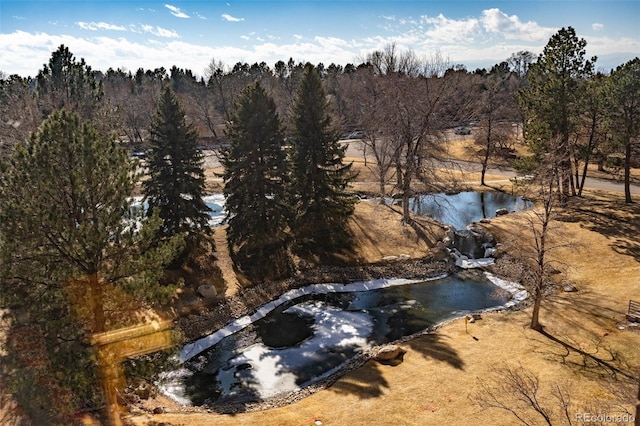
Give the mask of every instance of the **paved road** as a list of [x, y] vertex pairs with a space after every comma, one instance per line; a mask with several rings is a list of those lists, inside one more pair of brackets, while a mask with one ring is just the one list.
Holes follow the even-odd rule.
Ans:
[[[624, 183], [612, 180], [602, 179], [587, 177], [585, 183], [585, 187], [593, 189], [624, 193]], [[456, 160], [450, 160], [448, 167], [459, 167], [461, 171], [474, 172], [481, 172], [481, 164], [472, 162]], [[362, 158], [363, 154], [362, 144], [358, 140], [343, 141], [348, 144], [346, 155], [351, 157]], [[486, 174], [504, 176], [507, 180], [516, 176], [514, 169], [506, 167], [489, 167]], [[631, 195], [640, 196], [640, 185], [636, 184], [630, 185]], [[374, 158], [367, 153], [367, 158]]]

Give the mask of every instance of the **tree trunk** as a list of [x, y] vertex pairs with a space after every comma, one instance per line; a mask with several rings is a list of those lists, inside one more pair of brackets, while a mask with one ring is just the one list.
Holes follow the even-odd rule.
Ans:
[[639, 374], [638, 387], [638, 392], [636, 404], [635, 424], [635, 426], [640, 426], [640, 376]]
[[625, 168], [624, 175], [625, 197], [625, 203], [632, 203], [630, 188], [630, 179], [631, 157], [631, 144], [632, 146], [631, 138], [627, 136], [627, 139], [625, 149]]
[[385, 177], [381, 170], [379, 180], [380, 204], [385, 205], [386, 203], [385, 196], [386, 198], [386, 192]]
[[487, 133], [487, 137], [485, 149], [485, 153], [482, 164], [481, 177], [481, 185], [486, 187], [485, 178], [486, 172], [488, 165], [488, 161], [490, 157], [491, 149], [491, 122], [489, 121]]
[[88, 274], [91, 301], [93, 314], [94, 324], [93, 332], [96, 333], [104, 332], [106, 327], [106, 322], [104, 312], [103, 296], [101, 287], [100, 287], [97, 270]]
[[541, 330], [541, 326], [539, 322], [539, 314], [541, 303], [542, 296], [539, 290], [536, 290], [536, 294], [534, 296], [534, 302], [531, 320], [530, 328], [537, 331]]
[[408, 190], [404, 190], [406, 191], [403, 191], [402, 199], [403, 217], [403, 223], [407, 224], [411, 223], [409, 204], [411, 196], [411, 192]]

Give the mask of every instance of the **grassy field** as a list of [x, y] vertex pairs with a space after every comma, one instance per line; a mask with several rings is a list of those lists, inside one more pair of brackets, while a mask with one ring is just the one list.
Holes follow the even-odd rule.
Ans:
[[[575, 424], [584, 413], [618, 415], [632, 408], [640, 366], [640, 327], [630, 327], [624, 320], [629, 299], [640, 299], [640, 205], [625, 205], [620, 194], [587, 191], [583, 198], [573, 200], [559, 216], [554, 233], [569, 243], [549, 254], [556, 260], [557, 279], [571, 282], [578, 288], [577, 292], [551, 294], [544, 302], [540, 317], [545, 333], [529, 330], [530, 307], [519, 311], [484, 314], [482, 320], [469, 325], [462, 319], [445, 324], [432, 334], [412, 340], [404, 345], [407, 350], [403, 363], [394, 367], [369, 361], [364, 366], [345, 375], [331, 386], [293, 404], [268, 410], [232, 415], [212, 413], [186, 413], [163, 396], [147, 403], [148, 407], [165, 406], [164, 414], [143, 413], [129, 416], [127, 422], [137, 425], [256, 425], [371, 425], [514, 425], [518, 421], [508, 410], [482, 407], [478, 400], [496, 393], [500, 402], [527, 418], [533, 424], [544, 424], [543, 418], [516, 400], [518, 394], [508, 387], [507, 371], [530, 374], [538, 384], [536, 396], [556, 424], [566, 424], [566, 414]], [[372, 203], [360, 203], [351, 226], [357, 242], [353, 263], [377, 261], [383, 256], [405, 254], [416, 257], [427, 254], [436, 241], [401, 224], [398, 212]], [[530, 250], [531, 237], [524, 212], [493, 219], [485, 227], [501, 241], [505, 252]], [[499, 176], [491, 176], [504, 190], [510, 190], [510, 182]], [[459, 175], [458, 182], [478, 182], [478, 175]], [[565, 411], [557, 397], [558, 391], [565, 396]], [[362, 168], [361, 181], [369, 178]]]

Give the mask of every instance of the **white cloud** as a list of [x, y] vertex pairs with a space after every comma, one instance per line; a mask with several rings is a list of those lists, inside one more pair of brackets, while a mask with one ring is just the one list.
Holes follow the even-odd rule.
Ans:
[[604, 24], [598, 23], [593, 23], [592, 25], [592, 29], [595, 31], [599, 31], [603, 29], [604, 29]]
[[88, 23], [80, 21], [75, 23], [82, 29], [94, 31], [101, 30], [126, 31], [126, 27], [106, 23], [104, 22], [92, 22]]
[[162, 28], [157, 26], [155, 27], [151, 25], [142, 25], [141, 27], [143, 32], [152, 34], [159, 37], [172, 38], [178, 38], [179, 36], [175, 31]]
[[519, 17], [515, 15], [508, 15], [496, 8], [492, 8], [482, 12], [481, 22], [484, 29], [491, 33], [496, 33], [502, 35], [505, 39], [518, 40], [539, 41], [546, 40], [558, 29], [547, 27], [542, 27], [535, 22], [531, 21], [525, 23], [521, 21]]
[[468, 44], [473, 42], [480, 29], [479, 21], [474, 18], [459, 20], [450, 19], [441, 14], [436, 17], [425, 16], [421, 17], [421, 23], [425, 24], [428, 28], [425, 32], [426, 36], [433, 41], [440, 43], [457, 43]]
[[179, 18], [190, 18], [190, 16], [185, 13], [179, 8], [175, 6], [169, 4], [165, 4], [164, 7], [170, 10], [172, 15]]
[[[213, 42], [210, 35], [189, 41], [185, 34], [153, 25], [129, 25], [117, 29], [123, 37], [76, 37], [69, 35], [18, 31], [0, 35], [0, 70], [6, 73], [35, 76], [59, 45], [64, 44], [79, 58], [84, 58], [93, 69], [105, 71], [109, 68], [148, 69], [176, 66], [192, 70], [196, 74], [202, 73], [214, 56], [227, 64], [263, 62], [272, 65], [279, 60], [287, 61], [291, 57], [295, 61], [330, 64], [358, 63], [369, 53], [394, 42], [400, 50], [412, 49], [419, 58], [428, 58], [439, 52], [445, 58], [456, 64], [464, 64], [470, 70], [480, 67], [490, 68], [494, 64], [507, 59], [514, 51], [527, 50], [537, 54], [541, 52], [548, 39], [557, 29], [544, 27], [535, 22], [522, 22], [518, 16], [510, 16], [497, 9], [489, 9], [475, 16], [453, 19], [444, 15], [423, 16], [418, 19], [394, 16], [395, 22], [385, 17], [379, 17], [378, 22], [391, 27], [388, 32], [378, 28], [378, 33], [346, 37], [334, 32], [315, 34], [292, 33], [279, 39], [268, 34], [269, 28], [261, 33], [247, 33], [232, 40], [236, 45], [222, 45]], [[608, 60], [614, 66], [637, 56], [640, 51], [640, 41], [637, 37], [627, 38], [603, 37], [604, 31], [599, 33], [600, 37], [586, 36], [588, 56], [597, 55], [601, 58], [596, 65], [610, 68], [605, 55], [616, 54], [615, 59]], [[75, 22], [87, 30], [112, 29], [111, 24], [91, 22]], [[237, 21], [241, 19], [225, 15]]]
[[237, 22], [244, 21], [244, 18], [237, 18], [225, 13], [220, 16], [225, 20], [229, 22]]

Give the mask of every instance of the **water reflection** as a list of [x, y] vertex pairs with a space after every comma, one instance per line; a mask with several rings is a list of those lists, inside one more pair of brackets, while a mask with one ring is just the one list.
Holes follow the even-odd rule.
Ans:
[[451, 225], [457, 229], [463, 229], [470, 223], [479, 221], [481, 219], [495, 217], [497, 210], [504, 209], [511, 211], [521, 211], [532, 207], [531, 201], [526, 200], [519, 196], [497, 192], [483, 192], [470, 191], [454, 194], [439, 193], [419, 196], [411, 200], [410, 208], [414, 214], [427, 215], [443, 223]]

